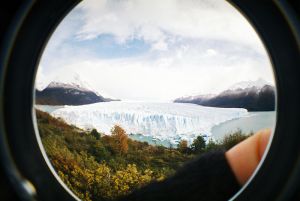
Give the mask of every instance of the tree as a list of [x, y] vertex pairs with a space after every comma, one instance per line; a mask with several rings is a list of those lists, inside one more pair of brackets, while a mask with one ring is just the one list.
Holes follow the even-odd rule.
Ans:
[[113, 147], [112, 147], [115, 152], [121, 154], [127, 154], [128, 150], [128, 137], [125, 131], [121, 126], [117, 125], [116, 125], [112, 128], [111, 132], [113, 140], [114, 138], [114, 143]]
[[90, 134], [96, 138], [98, 141], [100, 139], [101, 135], [96, 129], [92, 129], [90, 133]]
[[198, 154], [204, 152], [206, 145], [206, 143], [204, 137], [201, 135], [197, 137], [193, 142], [191, 146], [191, 148], [193, 152]]
[[254, 134], [252, 132], [248, 134], [243, 133], [241, 129], [236, 129], [238, 130], [232, 133], [228, 134], [227, 134], [221, 142], [222, 146], [227, 150], [228, 150], [240, 142], [246, 139], [252, 135]]
[[207, 144], [205, 150], [205, 152], [208, 152], [220, 149], [222, 148], [220, 143], [215, 142], [214, 140], [210, 139]]
[[180, 152], [185, 153], [187, 153], [188, 149], [188, 144], [187, 140], [181, 140], [179, 144], [178, 143], [178, 148]]
[[102, 160], [107, 160], [111, 157], [111, 153], [108, 151], [100, 140], [96, 140], [96, 141], [92, 143], [88, 150], [88, 152], [94, 156], [97, 162], [104, 161]]

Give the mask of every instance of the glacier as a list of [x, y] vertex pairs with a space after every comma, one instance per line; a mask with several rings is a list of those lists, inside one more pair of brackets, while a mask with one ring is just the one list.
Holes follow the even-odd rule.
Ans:
[[111, 128], [115, 125], [119, 125], [125, 129], [128, 134], [138, 134], [158, 140], [164, 141], [168, 141], [172, 144], [177, 144], [181, 140], [187, 140], [189, 144], [199, 135], [204, 135], [211, 136], [211, 129], [217, 125], [233, 119], [244, 117], [248, 115], [248, 110], [241, 108], [222, 108], [208, 107], [187, 103], [159, 103], [137, 102], [128, 102], [121, 101], [117, 102], [104, 102], [86, 105], [76, 106], [66, 106], [54, 108], [50, 106], [37, 106], [38, 109], [48, 112], [53, 116], [62, 118], [68, 123], [83, 129], [90, 129], [95, 128], [99, 131], [109, 135]]

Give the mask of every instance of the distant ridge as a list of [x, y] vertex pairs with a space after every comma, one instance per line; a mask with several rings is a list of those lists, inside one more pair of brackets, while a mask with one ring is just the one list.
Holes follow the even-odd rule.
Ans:
[[184, 97], [178, 98], [173, 101], [179, 103], [191, 103], [206, 106], [214, 107], [235, 108], [244, 108], [250, 111], [275, 111], [275, 87], [269, 84], [261, 79], [256, 80], [258, 81], [250, 82], [241, 82], [234, 85], [227, 90], [215, 95], [203, 95]]
[[44, 89], [40, 91], [41, 90], [36, 90], [36, 104], [45, 105], [82, 105], [95, 103], [100, 102], [119, 101], [117, 100], [112, 99], [108, 98], [105, 98], [96, 92], [75, 83], [65, 83], [54, 81], [53, 81]]

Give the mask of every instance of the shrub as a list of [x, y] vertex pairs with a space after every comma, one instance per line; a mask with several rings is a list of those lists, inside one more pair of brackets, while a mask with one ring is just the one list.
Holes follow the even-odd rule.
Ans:
[[127, 153], [128, 151], [128, 137], [124, 129], [121, 127], [117, 125], [115, 125], [112, 129], [111, 131], [112, 137], [114, 140], [114, 144], [112, 146], [113, 150], [117, 153], [121, 155], [123, 155]]
[[252, 132], [248, 134], [246, 134], [242, 133], [241, 129], [238, 129], [238, 130], [232, 133], [227, 134], [221, 142], [221, 146], [227, 150], [228, 150], [240, 142], [246, 139], [252, 135], [254, 134]]
[[194, 153], [198, 154], [203, 152], [205, 151], [206, 143], [206, 142], [203, 136], [201, 135], [199, 135], [193, 142], [191, 145], [191, 149]]
[[96, 129], [92, 129], [90, 133], [90, 134], [96, 138], [98, 141], [100, 139], [101, 135]]
[[189, 149], [187, 140], [181, 140], [178, 145], [178, 150], [182, 153], [186, 153], [184, 154], [188, 153]]

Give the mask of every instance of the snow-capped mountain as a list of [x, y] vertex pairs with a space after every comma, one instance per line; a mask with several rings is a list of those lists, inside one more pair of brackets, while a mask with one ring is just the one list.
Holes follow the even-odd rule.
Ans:
[[228, 88], [230, 90], [244, 89], [249, 88], [255, 87], [259, 89], [260, 89], [266, 85], [270, 85], [271, 87], [271, 84], [263, 79], [261, 78], [258, 79], [254, 81], [248, 80], [250, 81], [245, 81], [239, 82], [235, 84]]
[[89, 86], [87, 82], [82, 81], [79, 76], [80, 75], [74, 74], [76, 75], [68, 79], [64, 79], [64, 81], [60, 81], [60, 79], [56, 79], [56, 80], [49, 83], [47, 87], [42, 90], [36, 90], [36, 104], [49, 105], [81, 105], [95, 103], [100, 102], [104, 102], [113, 101], [113, 99], [105, 98], [98, 93]]
[[192, 103], [205, 106], [217, 107], [232, 108], [245, 108], [250, 111], [273, 111], [275, 108], [275, 87], [271, 85], [267, 82], [262, 79], [259, 79], [255, 81], [240, 82], [233, 85], [226, 90], [218, 94], [212, 95], [204, 95], [184, 97], [178, 98], [174, 100], [174, 102], [181, 103]]
[[159, 140], [166, 140], [176, 145], [182, 138], [191, 143], [198, 135], [203, 134], [210, 136], [212, 127], [219, 124], [232, 119], [243, 117], [248, 115], [247, 110], [234, 108], [217, 108], [200, 106], [193, 104], [169, 103], [152, 103], [124, 102], [120, 101], [118, 102], [109, 102], [78, 106], [67, 106], [49, 111], [46, 106], [37, 108], [49, 112], [52, 116], [63, 118], [66, 122], [77, 126], [84, 129], [95, 128], [99, 131], [109, 134], [112, 127], [117, 124], [123, 127], [128, 134], [141, 134], [144, 136], [149, 136]]
[[49, 88], [63, 88], [67, 89], [69, 88], [76, 89], [82, 91], [94, 91], [87, 88], [82, 86], [82, 85], [74, 83], [65, 83], [54, 81], [53, 81], [46, 87]]
[[207, 100], [212, 98], [216, 96], [215, 94], [207, 94], [203, 95], [189, 96], [178, 98], [179, 99], [177, 100], [182, 99], [189, 101], [192, 101], [196, 99]]

